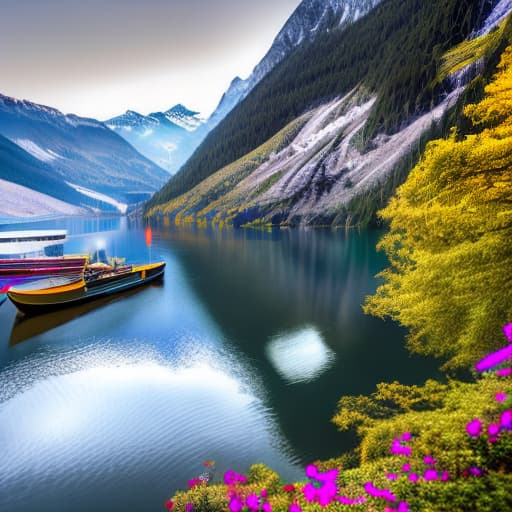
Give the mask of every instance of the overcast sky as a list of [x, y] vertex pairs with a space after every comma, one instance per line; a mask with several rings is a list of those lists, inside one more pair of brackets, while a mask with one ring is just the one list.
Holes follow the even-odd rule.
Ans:
[[207, 115], [213, 110], [232, 79], [238, 75], [245, 79], [268, 49], [277, 33], [301, 0], [0, 0], [0, 93], [56, 107], [64, 112], [94, 117], [103, 120], [130, 109], [145, 113], [166, 110], [178, 102]]

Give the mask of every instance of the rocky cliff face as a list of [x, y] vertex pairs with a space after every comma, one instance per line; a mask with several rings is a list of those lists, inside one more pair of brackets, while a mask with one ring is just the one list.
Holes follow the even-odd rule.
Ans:
[[[277, 152], [261, 147], [252, 154], [220, 171], [192, 190], [167, 204], [163, 212], [172, 216], [180, 223], [192, 221], [231, 224], [237, 226], [249, 223], [262, 224], [286, 224], [291, 225], [330, 224], [339, 225], [347, 222], [345, 207], [353, 199], [378, 186], [390, 176], [399, 162], [417, 142], [423, 132], [442, 117], [461, 95], [463, 87], [455, 90], [436, 108], [416, 120], [403, 130], [391, 136], [380, 136], [372, 150], [363, 152], [358, 147], [358, 137], [367, 120], [375, 99], [356, 90], [343, 97], [316, 108], [297, 121], [301, 127], [296, 134], [297, 124], [286, 127], [284, 138], [291, 138], [284, 146], [277, 140], [267, 143], [271, 148], [278, 147]], [[247, 172], [249, 162], [257, 160], [264, 157], [264, 163], [255, 166]]]

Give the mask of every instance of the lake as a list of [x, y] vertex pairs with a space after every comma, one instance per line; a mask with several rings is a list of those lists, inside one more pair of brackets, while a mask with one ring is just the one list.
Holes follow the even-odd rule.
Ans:
[[269, 230], [210, 230], [193, 228], [153, 227], [152, 245], [146, 246], [144, 228], [123, 218], [54, 220], [30, 225], [0, 226], [0, 230], [21, 229], [68, 229], [65, 253], [83, 253], [105, 248], [110, 255], [122, 256], [135, 263], [162, 260], [167, 264], [163, 282], [62, 311], [23, 319], [8, 300], [0, 309], [0, 510], [8, 512], [20, 510], [117, 512], [162, 511], [164, 501], [203, 470], [203, 461], [215, 459], [218, 479], [227, 468], [244, 473], [252, 463], [264, 462], [290, 481], [302, 478], [305, 464], [337, 455], [354, 445], [353, 434], [339, 433], [330, 421], [340, 395], [371, 393], [378, 382], [397, 380], [405, 384], [420, 383], [436, 374], [436, 362], [411, 355], [404, 349], [404, 331], [395, 324], [363, 315], [360, 304], [377, 287], [376, 273], [387, 265], [385, 256], [374, 250], [381, 233], [376, 231]]

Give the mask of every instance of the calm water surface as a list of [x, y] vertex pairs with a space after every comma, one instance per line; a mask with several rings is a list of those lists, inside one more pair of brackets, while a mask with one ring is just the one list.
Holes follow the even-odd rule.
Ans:
[[379, 381], [421, 382], [434, 374], [435, 363], [410, 356], [403, 348], [404, 332], [394, 324], [364, 316], [359, 305], [377, 286], [374, 276], [387, 262], [374, 248], [380, 234], [375, 232], [271, 231], [225, 231], [154, 229], [152, 247], [146, 247], [143, 228], [122, 219], [77, 219], [17, 227], [21, 228], [68, 228], [65, 253], [88, 252], [104, 246], [111, 255], [126, 256], [130, 262], [166, 261], [165, 281], [112, 298], [33, 318], [22, 318], [9, 301], [0, 307], [0, 511], [37, 510], [41, 512], [90, 511], [103, 512], [164, 510], [163, 502], [203, 469], [203, 460], [215, 459], [218, 477], [228, 468], [245, 472], [252, 463], [264, 462], [290, 480], [301, 478], [304, 465], [316, 459], [334, 456], [353, 445], [352, 435], [338, 432], [330, 422], [340, 395], [372, 392]]

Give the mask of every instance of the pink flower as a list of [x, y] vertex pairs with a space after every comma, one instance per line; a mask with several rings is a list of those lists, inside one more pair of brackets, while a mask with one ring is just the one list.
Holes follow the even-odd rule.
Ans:
[[247, 477], [241, 474], [237, 473], [232, 470], [227, 470], [224, 475], [224, 483], [227, 485], [232, 485], [238, 483], [245, 483], [247, 479]]
[[440, 478], [441, 481], [448, 481], [450, 477], [448, 472], [447, 471], [443, 471]]
[[407, 502], [400, 502], [397, 509], [397, 512], [410, 512], [410, 510], [409, 506]]
[[167, 510], [172, 510], [174, 507], [174, 502], [171, 500], [169, 500], [165, 502], [165, 506]]
[[292, 503], [289, 508], [289, 512], [302, 512], [302, 510], [300, 506], [296, 503]]
[[400, 439], [402, 440], [400, 441], [406, 442], [410, 441], [412, 439], [412, 435], [411, 432], [407, 432], [403, 433]]
[[512, 323], [510, 323], [503, 326], [503, 331], [505, 335], [505, 336], [508, 340], [508, 341], [512, 343]]
[[475, 467], [471, 467], [469, 470], [469, 474], [470, 474], [473, 476], [479, 477], [482, 476], [483, 472], [480, 468]]
[[415, 473], [412, 473], [408, 475], [408, 477], [409, 481], [413, 482], [417, 482], [419, 479], [419, 475]]
[[400, 441], [399, 439], [395, 438], [392, 443], [391, 449], [390, 450], [392, 454], [397, 455], [410, 456], [412, 452], [411, 448], [408, 446], [403, 446]]
[[294, 485], [292, 484], [287, 484], [283, 486], [283, 490], [286, 492], [294, 492], [296, 489]]
[[336, 482], [339, 473], [339, 469], [335, 468], [333, 469], [323, 473], [317, 472], [316, 479], [318, 481], [327, 483], [328, 482]]
[[476, 370], [482, 372], [488, 370], [497, 366], [508, 360], [512, 357], [512, 342], [510, 345], [495, 352], [490, 354], [484, 358], [475, 365]]
[[249, 510], [252, 511], [257, 511], [259, 508], [259, 497], [255, 494], [254, 493], [247, 496], [246, 500], [246, 504]]
[[501, 427], [508, 430], [512, 430], [512, 410], [507, 410], [502, 413], [500, 420], [500, 423]]
[[311, 483], [307, 483], [303, 488], [303, 491], [304, 497], [306, 501], [311, 502], [315, 501], [315, 500], [317, 496], [317, 490], [315, 486]]
[[232, 470], [227, 470], [224, 475], [224, 483], [227, 485], [232, 485], [235, 481], [235, 477], [236, 473]]
[[424, 463], [427, 465], [434, 465], [436, 464], [436, 460], [433, 457], [429, 456], [425, 456], [423, 459]]
[[270, 503], [266, 502], [262, 505], [262, 511], [265, 512], [272, 512], [272, 507]]
[[188, 481], [188, 484], [189, 488], [193, 488], [194, 487], [202, 484], [203, 483], [201, 479], [197, 477]]
[[497, 376], [503, 377], [510, 376], [512, 375], [512, 368], [508, 367], [509, 368], [504, 368], [500, 369], [495, 372]]
[[480, 419], [476, 418], [470, 422], [466, 425], [466, 430], [469, 435], [473, 437], [477, 437], [481, 435], [482, 431], [482, 424]]
[[339, 496], [336, 498], [339, 503], [346, 505], [357, 505], [362, 504], [366, 502], [366, 497], [362, 496], [352, 499], [345, 496]]
[[396, 497], [394, 495], [390, 490], [386, 489], [379, 489], [374, 486], [371, 482], [367, 482], [364, 486], [365, 491], [370, 495], [376, 497], [385, 499], [392, 502], [396, 501]]
[[316, 479], [318, 474], [318, 470], [316, 466], [312, 464], [311, 464], [307, 466], [305, 470], [305, 473], [308, 478], [311, 478]]
[[407, 463], [402, 465], [402, 471], [405, 472], [409, 472], [411, 469], [411, 464], [409, 463]]
[[235, 495], [233, 495], [230, 500], [228, 507], [229, 507], [230, 512], [241, 512], [244, 506], [242, 501]]
[[187, 503], [186, 507], [185, 508], [185, 512], [192, 512], [194, 508], [194, 507], [193, 503]]
[[328, 481], [330, 482], [325, 482], [321, 488], [317, 490], [318, 501], [320, 505], [324, 507], [330, 504], [334, 499], [337, 493], [337, 487], [335, 483]]
[[267, 490], [265, 488], [261, 490], [260, 495], [263, 498], [267, 498], [268, 494]]
[[390, 480], [397, 480], [399, 477], [399, 475], [395, 473], [387, 473], [386, 476], [387, 479]]
[[432, 481], [437, 480], [438, 476], [437, 471], [434, 469], [427, 469], [424, 473], [424, 480], [428, 481]]
[[495, 394], [495, 397], [496, 401], [501, 402], [503, 402], [507, 400], [508, 399], [508, 395], [506, 393], [502, 392], [499, 392]]
[[500, 426], [497, 424], [489, 424], [488, 427], [488, 434], [493, 437], [498, 435], [500, 431]]

